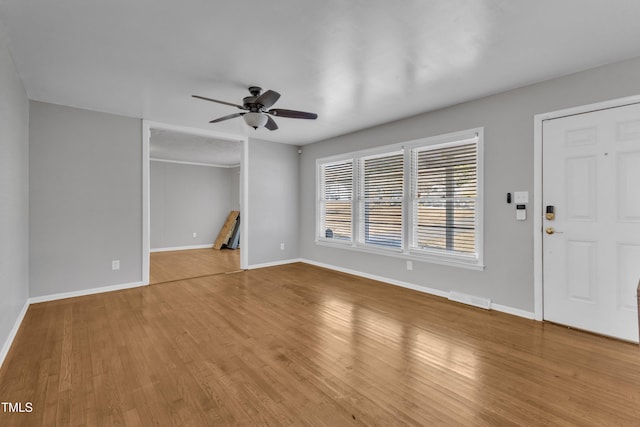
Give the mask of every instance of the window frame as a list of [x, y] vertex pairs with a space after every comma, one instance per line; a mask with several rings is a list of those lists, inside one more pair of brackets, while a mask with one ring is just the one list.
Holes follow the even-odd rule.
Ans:
[[[316, 159], [316, 225], [315, 244], [322, 246], [335, 247], [360, 252], [371, 253], [410, 260], [458, 267], [475, 270], [484, 270], [484, 158], [484, 127], [471, 129], [384, 146]], [[474, 232], [475, 242], [475, 254], [469, 254], [433, 248], [415, 248], [413, 244], [414, 229], [413, 212], [414, 201], [413, 192], [415, 181], [412, 165], [412, 155], [416, 149], [435, 149], [458, 145], [470, 139], [476, 139], [476, 190]], [[404, 194], [402, 200], [402, 240], [400, 248], [360, 243], [364, 238], [360, 234], [360, 230], [365, 226], [360, 224], [360, 170], [363, 159], [391, 155], [399, 151], [403, 152], [403, 176]], [[324, 238], [324, 232], [321, 228], [321, 201], [322, 165], [352, 160], [352, 182], [353, 188], [351, 214], [352, 235], [350, 241]]]

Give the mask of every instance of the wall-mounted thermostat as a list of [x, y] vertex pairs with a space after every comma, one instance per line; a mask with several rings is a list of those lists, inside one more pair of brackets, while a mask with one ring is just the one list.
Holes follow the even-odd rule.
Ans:
[[526, 220], [526, 205], [524, 204], [517, 204], [516, 207], [516, 219], [520, 221], [522, 221]]

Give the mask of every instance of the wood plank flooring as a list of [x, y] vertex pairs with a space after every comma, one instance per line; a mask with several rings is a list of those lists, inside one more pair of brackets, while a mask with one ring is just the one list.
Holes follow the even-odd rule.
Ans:
[[176, 251], [156, 252], [150, 254], [150, 284], [155, 284], [178, 280], [236, 271], [240, 270], [240, 250], [234, 250], [226, 249], [216, 250], [209, 248], [205, 249], [200, 249]]
[[32, 305], [0, 372], [0, 401], [33, 403], [33, 413], [0, 413], [0, 426], [79, 425], [94, 426], [121, 425], [198, 426], [244, 425], [383, 426], [408, 425], [576, 425], [585, 426], [638, 425], [640, 418], [640, 350], [638, 346], [556, 326], [457, 304], [440, 298], [303, 264], [294, 264], [224, 275], [219, 275]]

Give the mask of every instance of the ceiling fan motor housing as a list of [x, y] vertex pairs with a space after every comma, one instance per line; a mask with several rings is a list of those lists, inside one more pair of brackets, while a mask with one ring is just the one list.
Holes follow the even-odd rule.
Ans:
[[262, 106], [255, 103], [256, 99], [260, 96], [262, 89], [256, 86], [250, 86], [248, 89], [252, 96], [248, 96], [243, 98], [243, 106], [251, 112], [260, 112]]
[[248, 110], [252, 112], [258, 112], [259, 110], [259, 105], [254, 102], [258, 98], [255, 96], [249, 96], [243, 98], [243, 106]]

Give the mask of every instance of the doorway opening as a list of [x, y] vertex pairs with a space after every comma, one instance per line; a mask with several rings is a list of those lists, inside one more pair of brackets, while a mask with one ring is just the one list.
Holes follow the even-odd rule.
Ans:
[[[185, 279], [232, 272], [247, 268], [247, 218], [244, 214], [247, 210], [247, 141], [246, 137], [147, 121], [143, 122], [143, 281], [148, 284], [156, 284]], [[241, 212], [241, 219], [235, 229], [235, 244], [213, 246], [231, 210]]]

